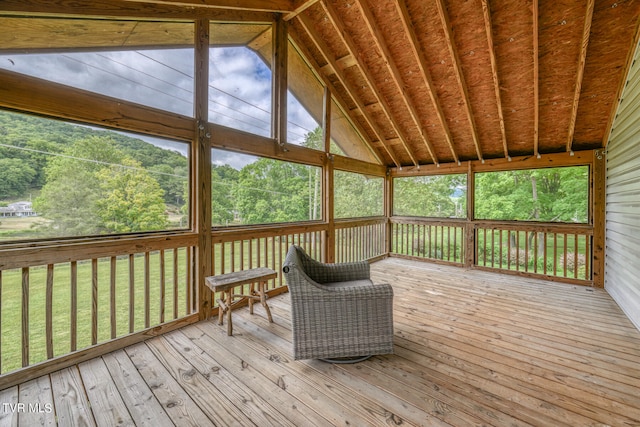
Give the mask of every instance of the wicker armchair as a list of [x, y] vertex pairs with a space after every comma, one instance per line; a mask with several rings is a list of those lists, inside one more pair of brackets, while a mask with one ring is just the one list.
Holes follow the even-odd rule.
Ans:
[[370, 278], [370, 271], [368, 261], [340, 264], [324, 264], [311, 259], [300, 246], [290, 246], [283, 267], [283, 271], [291, 295], [294, 359], [334, 359], [328, 361], [336, 361], [341, 358], [348, 358], [381, 354], [393, 353], [393, 290], [390, 284], [374, 285]]

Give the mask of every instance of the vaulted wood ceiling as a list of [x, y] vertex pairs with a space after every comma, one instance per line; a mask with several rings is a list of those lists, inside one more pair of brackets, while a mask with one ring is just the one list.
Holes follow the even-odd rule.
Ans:
[[435, 164], [594, 149], [605, 146], [631, 56], [637, 43], [640, 0], [305, 0], [238, 1], [228, 0], [142, 0], [69, 2], [61, 0], [55, 2], [6, 0], [0, 6], [5, 13], [21, 11], [46, 13], [66, 7], [71, 15], [80, 8], [84, 13], [110, 17], [141, 15], [134, 10], [142, 10], [154, 17], [190, 19], [203, 16], [225, 19], [252, 20], [256, 13], [281, 12], [288, 22], [290, 35], [316, 69], [383, 163], [392, 166]]

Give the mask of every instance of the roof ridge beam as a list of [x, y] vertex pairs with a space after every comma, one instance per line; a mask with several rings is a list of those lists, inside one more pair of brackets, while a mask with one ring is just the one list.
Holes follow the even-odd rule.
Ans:
[[466, 114], [470, 124], [472, 136], [477, 156], [480, 161], [484, 161], [482, 151], [480, 145], [474, 116], [469, 97], [468, 88], [461, 68], [459, 56], [453, 39], [449, 17], [445, 6], [443, 0], [437, 0], [436, 3], [438, 11], [451, 57], [453, 62], [453, 69], [459, 86], [461, 91]]
[[406, 139], [400, 131], [400, 127], [391, 113], [389, 105], [383, 97], [378, 93], [374, 84], [374, 80], [367, 69], [362, 62], [358, 55], [355, 54], [357, 48], [353, 40], [346, 30], [343, 23], [334, 8], [324, 0], [320, 4], [322, 5], [329, 20], [333, 25], [336, 31], [350, 53], [356, 60], [356, 65], [378, 102], [382, 107], [383, 112], [387, 117], [400, 140], [402, 145], [416, 167], [419, 164], [416, 159], [414, 154], [408, 145]]
[[391, 54], [387, 45], [383, 38], [379, 25], [377, 24], [371, 11], [367, 0], [356, 0], [365, 18], [365, 22], [373, 36], [375, 42], [378, 48], [381, 52], [384, 60], [393, 78], [394, 82], [402, 96], [406, 108], [408, 109], [414, 123], [421, 134], [425, 145], [434, 163], [439, 164], [435, 151], [427, 135], [426, 131], [420, 123], [419, 116], [416, 108], [403, 87], [402, 81], [399, 70], [395, 62], [392, 58]]
[[423, 52], [420, 48], [416, 34], [414, 30], [405, 0], [398, 0], [394, 2], [398, 10], [404, 29], [410, 40], [410, 46], [414, 54], [422, 76], [427, 86], [431, 101], [436, 111], [436, 114], [444, 131], [446, 141], [449, 147], [455, 162], [460, 164], [460, 161], [454, 147], [450, 130], [444, 116], [444, 113], [434, 86], [433, 81], [427, 66], [427, 62]]
[[[385, 145], [386, 140], [374, 120], [370, 117], [368, 112], [359, 97], [355, 96], [353, 89], [353, 85], [349, 83], [345, 76], [343, 71], [339, 66], [336, 59], [331, 57], [329, 48], [313, 27], [309, 17], [305, 14], [301, 14], [296, 17], [318, 50], [327, 62], [342, 85], [344, 86], [345, 90], [352, 99], [368, 124], [389, 156], [397, 167], [401, 167], [390, 146]], [[343, 110], [350, 113], [350, 110], [343, 105]], [[326, 79], [325, 84], [330, 87], [332, 86]], [[364, 139], [365, 132], [359, 129]], [[359, 122], [352, 119], [354, 124]]]
[[493, 40], [493, 32], [491, 20], [491, 11], [487, 0], [481, 0], [482, 4], [485, 28], [487, 37], [492, 74], [499, 120], [502, 139], [502, 142], [505, 158], [511, 159], [508, 149], [506, 134], [506, 130], [501, 98], [497, 65], [495, 50]]
[[587, 51], [590, 37], [591, 26], [593, 17], [594, 7], [595, 0], [588, 0], [586, 7], [581, 46], [578, 62], [576, 79], [575, 84], [569, 128], [566, 145], [566, 152], [573, 152], [573, 142], [579, 102], [581, 92], [584, 73], [586, 62]]

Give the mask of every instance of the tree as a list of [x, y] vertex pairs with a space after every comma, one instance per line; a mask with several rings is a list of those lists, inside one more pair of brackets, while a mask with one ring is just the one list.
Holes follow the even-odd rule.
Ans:
[[215, 225], [228, 225], [234, 221], [234, 215], [237, 210], [236, 205], [236, 201], [235, 190], [238, 183], [239, 171], [228, 165], [219, 166], [217, 165], [212, 165], [212, 223]]
[[238, 212], [244, 224], [252, 224], [309, 220], [310, 205], [313, 201], [309, 194], [308, 183], [315, 175], [316, 168], [293, 163], [262, 158], [255, 162], [244, 167], [239, 174], [238, 184], [234, 192]]
[[129, 159], [123, 159], [122, 164], [104, 168], [97, 174], [102, 195], [96, 202], [97, 213], [106, 230], [118, 233], [157, 230], [167, 227], [166, 207], [164, 201], [164, 192], [157, 181], [136, 161]]
[[4, 199], [21, 196], [25, 193], [30, 186], [30, 184], [37, 174], [36, 170], [31, 167], [27, 161], [15, 158], [0, 158], [0, 199]]
[[445, 175], [399, 178], [394, 179], [394, 193], [393, 204], [394, 215], [433, 217], [466, 217], [466, 175]]
[[480, 173], [476, 175], [475, 208], [475, 216], [479, 219], [514, 220], [558, 221], [565, 222], [586, 222], [588, 211], [588, 167], [568, 167], [499, 172]]
[[65, 150], [64, 156], [50, 158], [45, 172], [46, 182], [39, 197], [34, 201], [34, 206], [48, 221], [40, 226], [50, 234], [56, 236], [70, 236], [154, 230], [166, 227], [166, 207], [162, 198], [164, 194], [156, 180], [135, 161], [127, 157], [113, 146], [113, 142], [108, 137], [100, 136], [79, 140]]
[[383, 179], [379, 177], [369, 177], [360, 174], [340, 171], [334, 171], [334, 209], [336, 218], [347, 218], [384, 215], [383, 205], [384, 183]]

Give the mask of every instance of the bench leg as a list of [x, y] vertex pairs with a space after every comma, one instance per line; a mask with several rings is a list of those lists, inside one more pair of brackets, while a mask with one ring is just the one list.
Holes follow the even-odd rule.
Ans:
[[248, 302], [250, 314], [254, 314], [253, 310], [254, 298], [251, 297], [255, 295], [256, 295], [255, 288], [255, 283], [251, 283], [250, 288], [249, 296], [248, 298]]
[[265, 287], [266, 289], [267, 282], [263, 281], [259, 283], [259, 291], [260, 301], [263, 307], [264, 307], [268, 317], [269, 322], [273, 323], [273, 321], [269, 306], [267, 305], [266, 298]]
[[232, 292], [230, 289], [227, 293], [227, 323], [228, 321], [227, 328], [227, 332], [228, 336], [231, 336], [232, 334], [233, 329], [232, 324], [232, 311], [231, 307], [232, 303]]

